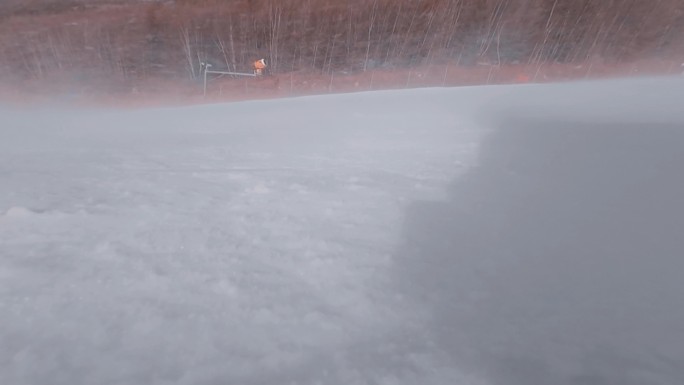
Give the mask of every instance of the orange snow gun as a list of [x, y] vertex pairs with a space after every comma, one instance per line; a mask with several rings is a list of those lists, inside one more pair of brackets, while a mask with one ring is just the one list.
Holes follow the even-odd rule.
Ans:
[[254, 74], [258, 76], [263, 75], [263, 72], [264, 70], [267, 66], [264, 58], [259, 60], [255, 61], [253, 65], [254, 67]]

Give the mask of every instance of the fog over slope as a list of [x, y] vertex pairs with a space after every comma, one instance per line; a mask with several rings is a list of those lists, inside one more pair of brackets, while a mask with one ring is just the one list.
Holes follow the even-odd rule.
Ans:
[[549, 85], [404, 90], [163, 109], [131, 110], [84, 110], [61, 108], [0, 108], [0, 353], [0, 382], [10, 384], [319, 384], [586, 384], [684, 384], [684, 241], [680, 238], [684, 224], [684, 114], [679, 105], [684, 96], [684, 81], [680, 77]]

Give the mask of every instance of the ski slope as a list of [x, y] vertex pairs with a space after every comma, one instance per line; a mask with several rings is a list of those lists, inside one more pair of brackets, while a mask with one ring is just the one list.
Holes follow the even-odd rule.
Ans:
[[86, 110], [53, 105], [39, 108], [0, 107], [0, 384], [292, 384], [659, 385], [684, 383], [684, 111], [684, 78], [660, 78], [566, 84], [403, 90], [146, 110]]

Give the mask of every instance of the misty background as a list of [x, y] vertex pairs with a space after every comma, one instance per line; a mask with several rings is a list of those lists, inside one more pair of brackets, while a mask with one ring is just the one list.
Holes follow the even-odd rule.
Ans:
[[85, 96], [115, 94], [163, 98], [167, 94], [189, 96], [201, 93], [202, 62], [211, 63], [215, 69], [250, 73], [253, 60], [267, 58], [269, 79], [220, 78], [210, 81], [209, 95], [218, 99], [251, 98], [407, 87], [556, 81], [611, 76], [682, 73], [684, 30], [684, 4], [677, 0], [611, 0], [603, 1], [581, 0], [351, 0], [347, 1], [317, 0], [179, 0], [173, 1], [83, 0], [4, 0], [0, 6], [0, 80], [10, 92], [34, 94], [51, 93]]

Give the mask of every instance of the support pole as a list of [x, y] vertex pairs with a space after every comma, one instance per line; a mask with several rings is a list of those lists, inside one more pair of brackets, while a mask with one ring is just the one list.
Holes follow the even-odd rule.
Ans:
[[205, 63], [203, 63], [203, 68], [204, 72], [203, 77], [203, 95], [206, 99], [207, 87], [207, 78], [208, 68], [211, 67], [211, 64]]

